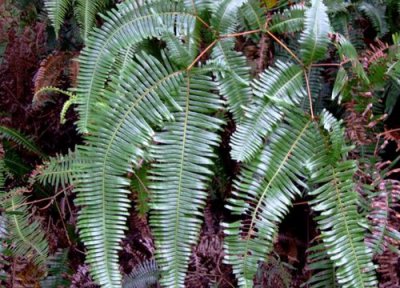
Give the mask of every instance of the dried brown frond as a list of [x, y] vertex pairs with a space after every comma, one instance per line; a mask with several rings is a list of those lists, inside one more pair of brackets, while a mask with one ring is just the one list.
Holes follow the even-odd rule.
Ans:
[[50, 86], [54, 87], [58, 87], [64, 85], [64, 76], [68, 74], [68, 68], [71, 67], [71, 60], [74, 56], [74, 53], [68, 52], [58, 51], [45, 58], [40, 64], [40, 68], [36, 73], [33, 80], [34, 86], [34, 93], [33, 104], [35, 108], [40, 107], [49, 100], [47, 93], [37, 93], [41, 88]]
[[389, 47], [390, 46], [386, 43], [385, 43], [378, 39], [375, 43], [376, 44], [370, 44], [370, 48], [365, 51], [363, 59], [364, 59], [364, 67], [367, 68], [372, 64], [376, 63], [378, 60], [383, 59], [387, 57], [386, 51]]
[[368, 105], [363, 113], [358, 112], [355, 108], [356, 104], [353, 100], [352, 102], [346, 103], [345, 106], [346, 111], [344, 120], [346, 125], [346, 137], [353, 143], [357, 145], [366, 145], [371, 144], [375, 142], [375, 136], [371, 133], [370, 128], [370, 119], [372, 114], [371, 105]]

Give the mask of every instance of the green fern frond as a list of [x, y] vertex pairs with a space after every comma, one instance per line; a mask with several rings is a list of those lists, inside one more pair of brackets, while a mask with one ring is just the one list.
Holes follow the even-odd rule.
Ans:
[[24, 135], [20, 132], [14, 129], [4, 126], [0, 126], [0, 137], [4, 139], [10, 140], [14, 142], [23, 147], [23, 148], [36, 154], [43, 157], [46, 157], [44, 153], [41, 150], [31, 139]]
[[309, 140], [315, 132], [314, 126], [308, 116], [304, 115], [302, 111], [296, 110], [288, 115], [285, 123], [270, 136], [269, 143], [258, 157], [246, 166], [235, 185], [234, 198], [231, 198], [226, 206], [235, 215], [240, 215], [242, 220], [232, 223], [225, 223], [225, 259], [226, 263], [233, 265], [233, 270], [238, 279], [239, 287], [252, 287], [253, 279], [258, 267], [258, 262], [264, 260], [270, 251], [279, 224], [288, 210], [295, 196], [301, 194], [300, 188], [306, 186], [303, 181], [305, 166], [312, 152], [312, 145]]
[[272, 15], [271, 23], [268, 25], [268, 29], [272, 32], [277, 33], [290, 33], [299, 32], [303, 30], [304, 26], [305, 9], [303, 5], [293, 5], [290, 9], [286, 9], [281, 13], [276, 13]]
[[75, 177], [79, 170], [79, 166], [77, 164], [83, 160], [79, 155], [78, 150], [73, 153], [70, 149], [66, 155], [57, 155], [54, 157], [50, 157], [43, 165], [38, 167], [34, 180], [44, 185], [49, 184], [58, 189], [60, 185], [64, 189], [68, 184], [71, 185], [74, 183]]
[[59, 249], [54, 255], [50, 256], [47, 262], [48, 270], [47, 277], [40, 282], [41, 288], [51, 288], [70, 287], [70, 280], [65, 279], [69, 271], [68, 262], [68, 249]]
[[152, 260], [147, 260], [141, 263], [133, 269], [133, 271], [124, 279], [123, 288], [146, 288], [157, 283], [159, 279], [159, 269], [155, 260], [151, 259]]
[[234, 33], [237, 30], [239, 21], [238, 18], [238, 13], [239, 9], [246, 0], [238, 0], [234, 1], [230, 0], [220, 0], [213, 8], [213, 12], [211, 20], [211, 24], [215, 31], [221, 35]]
[[242, 25], [246, 31], [252, 30], [263, 29], [264, 29], [265, 23], [267, 18], [266, 15], [266, 11], [265, 7], [261, 5], [261, 1], [257, 0], [249, 0], [241, 7], [240, 11], [240, 15], [243, 20], [244, 23]]
[[47, 11], [49, 17], [55, 30], [56, 36], [58, 39], [59, 31], [60, 29], [65, 17], [69, 7], [71, 6], [71, 0], [45, 0], [44, 4]]
[[[325, 112], [321, 116], [321, 122], [326, 132], [321, 132], [322, 136], [317, 136], [313, 154], [316, 155], [311, 166], [312, 172], [311, 178], [314, 185], [319, 187], [308, 193], [316, 198], [310, 201], [313, 210], [319, 214], [317, 221], [327, 253], [337, 268], [336, 277], [340, 286], [345, 288], [356, 287], [376, 287], [377, 283], [374, 271], [375, 267], [372, 262], [372, 254], [369, 248], [364, 244], [365, 230], [362, 226], [363, 218], [356, 209], [360, 198], [354, 188], [353, 176], [356, 170], [355, 161], [344, 159], [349, 149], [344, 143], [343, 130], [338, 122], [329, 113]], [[328, 137], [328, 144], [323, 140]]]
[[19, 256], [27, 258], [37, 265], [41, 265], [45, 263], [48, 255], [48, 244], [43, 231], [39, 222], [35, 220], [31, 220], [31, 216], [26, 204], [26, 197], [23, 197], [20, 193], [21, 188], [17, 188], [10, 191], [3, 199], [2, 205], [5, 211], [7, 230], [7, 237], [12, 244], [11, 249], [13, 255]]
[[187, 76], [176, 97], [181, 109], [173, 113], [175, 121], [166, 125], [160, 133], [156, 134], [155, 139], [156, 144], [151, 148], [151, 156], [154, 160], [150, 173], [152, 200], [151, 205], [152, 211], [150, 219], [156, 246], [156, 258], [161, 270], [161, 285], [168, 287], [183, 287], [192, 247], [197, 241], [202, 222], [202, 213], [207, 196], [206, 189], [212, 175], [210, 167], [213, 163], [214, 154], [213, 148], [219, 145], [220, 138], [215, 132], [221, 129], [222, 120], [211, 115], [221, 109], [223, 103], [216, 94], [212, 93], [216, 87], [210, 76], [196, 75], [192, 73]]
[[224, 68], [224, 72], [216, 72], [216, 79], [219, 85], [219, 89], [222, 96], [227, 100], [229, 110], [233, 115], [233, 117], [239, 124], [245, 115], [245, 107], [248, 106], [251, 100], [250, 77], [250, 67], [247, 66], [246, 59], [243, 54], [232, 50], [230, 40], [221, 40], [216, 45], [212, 53], [212, 62], [216, 62]]
[[324, 245], [320, 244], [308, 248], [307, 253], [308, 251], [308, 259], [307, 270], [311, 272], [312, 274], [311, 278], [301, 287], [303, 287], [306, 285], [311, 288], [323, 288], [327, 287], [332, 288], [338, 288], [339, 286], [336, 279], [336, 269], [334, 263], [326, 252]]
[[382, 37], [389, 31], [385, 17], [385, 5], [374, 5], [366, 1], [363, 1], [358, 7], [359, 10], [368, 18], [378, 34], [378, 37]]
[[86, 41], [88, 37], [90, 32], [95, 25], [95, 18], [97, 13], [105, 8], [109, 4], [109, 0], [76, 0], [75, 12], [78, 16], [78, 22], [81, 28], [81, 32], [82, 38]]
[[244, 120], [237, 127], [231, 141], [231, 154], [232, 158], [238, 161], [248, 161], [258, 152], [263, 142], [264, 137], [271, 132], [282, 117], [282, 112], [276, 106], [276, 104], [294, 105], [299, 103], [302, 98], [306, 95], [303, 85], [304, 74], [303, 70], [300, 66], [279, 61], [274, 66], [267, 69], [261, 74], [259, 80], [253, 80], [253, 89], [255, 96], [255, 104], [249, 107], [248, 112]]
[[328, 46], [330, 41], [328, 35], [330, 31], [330, 26], [329, 19], [327, 13], [327, 8], [324, 4], [322, 0], [311, 0], [312, 6], [306, 10], [304, 24], [305, 28], [301, 35], [300, 40], [301, 47], [300, 52], [301, 57], [304, 63], [307, 65], [325, 58]]
[[93, 114], [94, 121], [92, 127], [93, 135], [87, 135], [85, 139], [88, 145], [80, 147], [79, 152], [88, 162], [84, 164], [75, 182], [77, 195], [76, 204], [83, 206], [78, 219], [78, 227], [80, 231], [80, 237], [88, 249], [86, 260], [90, 265], [93, 278], [105, 287], [119, 287], [121, 280], [118, 264], [118, 251], [120, 247], [119, 243], [123, 237], [130, 204], [127, 197], [130, 193], [128, 180], [124, 174], [132, 170], [132, 164], [136, 167], [144, 155], [143, 149], [149, 145], [154, 132], [152, 128], [160, 125], [162, 121], [174, 119], [166, 105], [175, 101], [170, 97], [182, 82], [185, 71], [179, 70], [174, 70], [166, 60], [164, 64], [152, 56], [144, 54], [136, 56], [135, 62], [132, 60], [118, 76], [112, 77], [109, 91], [105, 91], [105, 98], [110, 100], [109, 104], [104, 105]]
[[101, 29], [97, 29], [88, 39], [85, 47], [79, 57], [80, 67], [80, 72], [78, 78], [78, 87], [76, 88], [79, 119], [77, 123], [80, 133], [86, 133], [90, 131], [90, 125], [92, 121], [93, 111], [97, 109], [98, 105], [107, 100], [103, 100], [104, 96], [104, 87], [116, 57], [120, 51], [149, 38], [159, 38], [163, 35], [170, 33], [180, 36], [185, 35], [193, 31], [196, 20], [196, 16], [185, 10], [182, 4], [174, 3], [171, 1], [164, 1], [146, 4], [139, 6], [130, 2], [120, 4], [117, 9], [112, 10], [104, 16], [105, 22]]
[[349, 79], [348, 75], [346, 71], [343, 67], [340, 67], [337, 73], [333, 88], [332, 90], [332, 94], [331, 99], [334, 100], [338, 99], [339, 103], [340, 103], [342, 99], [341, 95], [343, 90], [347, 84]]

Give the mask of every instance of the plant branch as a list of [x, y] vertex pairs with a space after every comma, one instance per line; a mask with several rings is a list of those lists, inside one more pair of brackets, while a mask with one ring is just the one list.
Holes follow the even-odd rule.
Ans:
[[209, 50], [220, 40], [217, 39], [215, 40], [202, 51], [196, 58], [186, 69], [186, 71], [190, 71], [197, 62], [198, 61], [205, 55], [208, 51]]

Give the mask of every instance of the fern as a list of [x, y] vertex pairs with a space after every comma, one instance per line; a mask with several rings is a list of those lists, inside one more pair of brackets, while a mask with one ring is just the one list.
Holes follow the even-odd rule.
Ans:
[[124, 278], [123, 288], [146, 288], [157, 283], [159, 278], [159, 269], [156, 262], [153, 260], [146, 260], [135, 267], [131, 273]]
[[80, 230], [81, 238], [88, 248], [87, 261], [91, 266], [93, 278], [106, 287], [118, 287], [121, 280], [118, 267], [118, 257], [119, 243], [124, 234], [126, 218], [128, 214], [129, 201], [127, 197], [129, 183], [123, 174], [132, 170], [131, 162], [136, 166], [144, 154], [143, 148], [150, 145], [151, 136], [155, 133], [151, 128], [160, 125], [161, 121], [174, 119], [164, 104], [172, 101], [169, 94], [178, 88], [183, 78], [184, 71], [173, 69], [166, 60], [165, 66], [155, 58], [148, 55], [137, 55], [120, 75], [112, 79], [111, 89], [105, 92], [112, 101], [94, 114], [96, 126], [92, 126], [97, 133], [86, 137], [86, 141], [90, 146], [80, 146], [79, 153], [88, 161], [82, 167], [81, 173], [77, 175], [75, 191], [79, 194], [75, 202], [83, 206], [79, 218], [78, 226]]
[[13, 255], [17, 256], [26, 257], [37, 265], [43, 265], [47, 259], [48, 253], [48, 246], [47, 241], [38, 221], [29, 219], [31, 218], [26, 203], [26, 197], [21, 196], [21, 191], [25, 188], [15, 188], [2, 198], [2, 205], [5, 210], [7, 230], [7, 237], [12, 244], [11, 249]]
[[46, 0], [44, 3], [50, 19], [54, 27], [57, 38], [58, 38], [60, 29], [64, 21], [64, 19], [68, 11], [69, 6], [71, 6], [71, 0]]
[[305, 28], [301, 35], [300, 41], [301, 45], [300, 53], [304, 63], [309, 64], [325, 58], [329, 42], [328, 34], [330, 31], [330, 25], [327, 13], [327, 9], [323, 2], [319, 0], [311, 0], [312, 6], [306, 10], [305, 15]]
[[336, 275], [339, 284], [343, 287], [376, 287], [377, 283], [374, 272], [374, 266], [371, 261], [372, 253], [364, 243], [365, 230], [359, 224], [363, 220], [357, 210], [358, 195], [354, 189], [354, 184], [352, 178], [356, 168], [354, 161], [344, 159], [349, 149], [344, 143], [343, 136], [343, 131], [333, 117], [327, 113], [323, 113], [321, 121], [324, 129], [329, 130], [331, 146], [323, 148], [325, 144], [321, 138], [318, 145], [315, 145], [315, 159], [312, 165], [312, 182], [320, 187], [308, 193], [316, 198], [310, 202], [314, 211], [320, 213], [317, 222], [322, 234], [322, 239], [328, 254], [337, 268]]
[[304, 13], [305, 11], [304, 6], [299, 5], [295, 5], [289, 8], [291, 9], [286, 9], [281, 13], [277, 13], [272, 16], [271, 23], [267, 26], [271, 32], [279, 33], [298, 32], [302, 31], [304, 27], [304, 17], [305, 17]]
[[370, 21], [380, 37], [384, 36], [388, 31], [387, 23], [385, 17], [385, 6], [381, 5], [376, 6], [366, 1], [363, 1], [358, 7], [358, 8]]
[[278, 61], [275, 67], [269, 68], [260, 75], [260, 79], [253, 81], [253, 89], [256, 97], [254, 106], [250, 107], [247, 117], [239, 124], [231, 142], [232, 151], [231, 152], [232, 158], [239, 161], [249, 161], [259, 150], [265, 137], [272, 131], [277, 122], [279, 122], [283, 114], [277, 107], [275, 103], [294, 105], [299, 102], [301, 98], [305, 96], [305, 92], [303, 88], [303, 79], [304, 75], [303, 71], [299, 66], [288, 63], [288, 64]]
[[70, 281], [63, 278], [68, 274], [69, 270], [68, 263], [67, 264], [68, 258], [68, 248], [63, 250], [58, 250], [54, 255], [50, 256], [46, 263], [48, 267], [48, 273], [47, 277], [40, 282], [41, 288], [51, 288], [70, 287]]
[[78, 77], [77, 98], [76, 102], [78, 106], [77, 110], [79, 114], [78, 127], [80, 132], [85, 133], [90, 131], [90, 121], [93, 110], [104, 102], [104, 96], [103, 89], [113, 63], [117, 55], [122, 48], [127, 48], [148, 38], [158, 38], [168, 33], [179, 35], [184, 35], [194, 29], [195, 16], [187, 11], [183, 5], [172, 3], [168, 1], [147, 4], [140, 6], [129, 2], [121, 4], [117, 10], [113, 10], [107, 13], [105, 17], [106, 21], [101, 30], [99, 30], [90, 37], [87, 42], [87, 46], [83, 50], [79, 58], [80, 66], [81, 70]]
[[32, 152], [40, 156], [41, 156], [45, 157], [44, 153], [40, 150], [32, 140], [18, 131], [14, 129], [4, 126], [0, 126], [0, 134], [1, 138], [13, 141], [27, 150]]
[[81, 32], [82, 38], [86, 41], [88, 38], [90, 32], [95, 25], [95, 17], [98, 12], [104, 10], [109, 3], [109, 0], [76, 0], [76, 4], [75, 9], [76, 13], [78, 16], [78, 22], [80, 25], [82, 30]]
[[155, 136], [155, 140], [158, 144], [151, 151], [151, 155], [155, 162], [152, 166], [150, 179], [152, 183], [150, 187], [152, 191], [151, 213], [150, 222], [153, 229], [157, 249], [156, 258], [162, 273], [161, 284], [167, 287], [183, 287], [192, 245], [196, 243], [200, 231], [202, 210], [205, 205], [205, 201], [207, 197], [206, 188], [212, 174], [209, 168], [214, 156], [213, 147], [218, 146], [220, 140], [215, 131], [219, 130], [223, 121], [210, 115], [222, 107], [222, 103], [218, 96], [210, 92], [215, 89], [215, 85], [211, 78], [207, 76], [189, 74], [177, 94], [177, 101], [181, 109], [173, 113], [175, 121], [165, 126], [163, 130]]
[[[300, 111], [287, 115], [287, 124], [282, 124], [270, 137], [270, 142], [264, 149], [258, 159], [245, 167], [236, 184], [235, 198], [231, 199], [227, 207], [234, 215], [241, 215], [244, 220], [225, 225], [226, 240], [225, 244], [226, 262], [233, 265], [233, 270], [238, 278], [238, 282], [241, 287], [252, 287], [253, 278], [257, 270], [258, 262], [263, 260], [270, 250], [277, 231], [277, 225], [288, 211], [288, 207], [296, 195], [300, 195], [302, 191], [297, 188], [306, 186], [301, 179], [304, 174], [304, 165], [311, 154], [312, 148], [308, 140], [314, 132], [312, 122]], [[273, 205], [273, 211], [267, 208]]]

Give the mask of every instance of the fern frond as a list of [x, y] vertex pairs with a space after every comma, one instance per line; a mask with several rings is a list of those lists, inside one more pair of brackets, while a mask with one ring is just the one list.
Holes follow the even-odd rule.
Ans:
[[80, 66], [80, 72], [78, 78], [78, 85], [76, 89], [79, 118], [77, 123], [79, 131], [83, 133], [89, 132], [93, 111], [97, 109], [99, 103], [104, 102], [104, 87], [115, 59], [120, 51], [149, 38], [158, 38], [167, 33], [171, 33], [179, 36], [184, 35], [193, 31], [196, 20], [195, 15], [187, 12], [182, 4], [173, 3], [172, 1], [162, 1], [139, 6], [130, 2], [126, 2], [119, 5], [117, 9], [111, 10], [105, 17], [105, 22], [101, 29], [96, 29], [88, 39], [86, 45], [79, 58]]
[[141, 263], [133, 269], [133, 271], [124, 279], [123, 288], [146, 288], [157, 283], [159, 278], [159, 269], [155, 260], [151, 259], [152, 260], [147, 260]]
[[43, 231], [39, 222], [35, 220], [30, 220], [31, 216], [26, 204], [26, 198], [19, 194], [22, 188], [17, 188], [10, 191], [8, 195], [5, 196], [2, 205], [5, 210], [6, 220], [8, 230], [7, 237], [12, 244], [11, 249], [12, 253], [17, 256], [26, 257], [37, 265], [41, 265], [45, 263], [48, 255], [48, 244]]
[[359, 10], [370, 20], [378, 35], [378, 37], [383, 37], [389, 30], [388, 31], [387, 23], [385, 17], [385, 5], [376, 5], [376, 6], [371, 4], [366, 1], [363, 1], [358, 7]]
[[56, 36], [58, 38], [60, 28], [63, 22], [67, 12], [71, 4], [71, 0], [45, 0], [44, 4], [47, 11], [49, 17], [55, 30]]
[[234, 1], [230, 0], [222, 0], [217, 3], [213, 8], [213, 12], [211, 20], [211, 24], [214, 29], [221, 35], [234, 33], [237, 30], [239, 21], [238, 20], [238, 13], [239, 9], [246, 0], [238, 0]]
[[80, 25], [82, 38], [86, 41], [88, 38], [89, 34], [95, 25], [95, 18], [97, 13], [101, 11], [109, 4], [109, 0], [76, 0], [76, 4], [75, 9], [76, 13], [78, 16], [78, 22]]
[[336, 280], [336, 269], [334, 263], [326, 252], [324, 245], [320, 244], [313, 246], [307, 250], [308, 254], [308, 259], [307, 270], [311, 272], [312, 274], [311, 278], [305, 283], [307, 287], [314, 288], [323, 288], [327, 287], [332, 288], [338, 288], [339, 286]]
[[237, 127], [231, 141], [231, 154], [232, 158], [238, 161], [248, 161], [258, 152], [263, 142], [264, 137], [268, 135], [273, 129], [276, 124], [282, 117], [282, 112], [276, 106], [276, 104], [294, 105], [300, 101], [306, 94], [303, 85], [304, 73], [301, 67], [293, 64], [278, 61], [275, 66], [267, 69], [260, 75], [260, 80], [253, 80], [253, 89], [255, 96], [255, 105], [249, 107], [248, 112], [244, 120]]
[[221, 128], [222, 120], [212, 116], [217, 110], [221, 109], [223, 103], [216, 94], [212, 93], [216, 87], [210, 76], [196, 75], [192, 73], [187, 76], [176, 97], [181, 109], [173, 113], [175, 121], [166, 125], [161, 132], [155, 135], [156, 145], [151, 148], [151, 156], [155, 161], [152, 165], [149, 178], [152, 197], [150, 223], [155, 237], [156, 251], [156, 258], [161, 270], [161, 285], [168, 287], [183, 287], [192, 247], [197, 241], [202, 222], [202, 213], [207, 196], [206, 187], [212, 175], [210, 167], [213, 163], [214, 152], [213, 148], [219, 145], [220, 137], [215, 133]]
[[118, 263], [118, 251], [120, 247], [119, 241], [123, 238], [130, 202], [126, 195], [130, 195], [129, 182], [125, 174], [132, 170], [132, 164], [136, 166], [144, 155], [143, 149], [149, 145], [154, 132], [152, 128], [160, 125], [163, 120], [172, 120], [173, 118], [166, 105], [174, 101], [171, 97], [172, 93], [177, 89], [182, 81], [185, 71], [179, 70], [174, 70], [166, 60], [164, 64], [152, 56], [143, 54], [136, 56], [135, 61], [131, 61], [121, 73], [111, 79], [110, 89], [104, 92], [109, 95], [104, 96], [111, 101], [103, 106], [93, 116], [94, 122], [91, 128], [94, 133], [85, 138], [87, 145], [80, 147], [79, 151], [88, 161], [77, 176], [76, 185], [77, 198], [75, 202], [83, 207], [78, 219], [78, 227], [80, 231], [80, 237], [88, 249], [86, 260], [90, 265], [93, 278], [106, 287], [119, 287], [121, 280]]
[[31, 139], [24, 135], [20, 132], [14, 129], [4, 126], [0, 126], [0, 137], [14, 142], [23, 147], [23, 148], [36, 154], [43, 157], [46, 157], [44, 153], [41, 150]]
[[340, 67], [337, 73], [336, 77], [332, 91], [332, 94], [331, 99], [334, 100], [338, 99], [339, 103], [340, 103], [342, 99], [341, 94], [345, 86], [347, 85], [348, 81], [348, 75], [346, 71], [343, 67]]
[[251, 91], [249, 83], [250, 81], [250, 67], [247, 66], [246, 59], [243, 54], [232, 50], [231, 47], [231, 43], [226, 43], [230, 40], [221, 40], [216, 45], [212, 53], [212, 61], [216, 62], [224, 68], [224, 72], [216, 72], [216, 79], [218, 83], [221, 94], [227, 101], [229, 110], [233, 115], [233, 117], [239, 124], [245, 115], [245, 107], [248, 106], [251, 100]]
[[69, 269], [68, 264], [68, 249], [61, 250], [60, 248], [54, 255], [50, 256], [47, 262], [48, 270], [48, 276], [40, 282], [41, 288], [51, 288], [70, 287], [70, 281], [64, 278], [67, 274]]
[[266, 17], [266, 11], [265, 7], [261, 5], [261, 1], [257, 0], [249, 0], [241, 7], [240, 12], [240, 16], [243, 18], [244, 22], [242, 25], [245, 29], [247, 31], [251, 30], [264, 29], [265, 23], [267, 18]]
[[256, 160], [246, 165], [235, 186], [234, 197], [230, 199], [226, 207], [235, 215], [239, 215], [243, 220], [224, 224], [226, 237], [224, 246], [226, 255], [225, 259], [226, 263], [233, 265], [233, 270], [238, 279], [239, 287], [252, 287], [253, 278], [257, 270], [259, 260], [263, 262], [270, 250], [279, 224], [288, 210], [294, 197], [301, 194], [300, 188], [305, 186], [302, 180], [307, 162], [312, 152], [312, 145], [309, 140], [315, 132], [311, 120], [300, 110], [295, 109], [287, 117], [287, 121], [270, 136], [269, 144], [264, 149]]
[[[349, 149], [344, 143], [343, 130], [338, 122], [329, 113], [325, 112], [321, 115], [321, 122], [324, 127], [326, 135], [317, 136], [313, 155], [317, 155], [311, 165], [312, 173], [311, 177], [313, 184], [319, 187], [308, 193], [316, 197], [310, 203], [313, 210], [319, 214], [317, 221], [327, 253], [337, 268], [336, 275], [339, 284], [344, 288], [357, 287], [376, 287], [377, 283], [374, 271], [375, 267], [372, 261], [372, 254], [369, 248], [364, 244], [365, 229], [361, 226], [364, 219], [356, 209], [359, 202], [358, 195], [354, 188], [353, 176], [356, 170], [355, 162], [351, 160], [344, 160]], [[328, 144], [322, 139], [328, 137]]]
[[324, 58], [328, 48], [329, 40], [328, 34], [330, 31], [330, 26], [329, 19], [327, 13], [327, 8], [324, 4], [322, 0], [311, 0], [312, 6], [306, 10], [305, 15], [305, 28], [301, 35], [300, 40], [301, 47], [300, 51], [301, 57], [303, 61], [306, 65], [315, 62]]
[[298, 32], [302, 31], [304, 27], [305, 9], [304, 5], [293, 5], [290, 9], [286, 9], [281, 13], [276, 13], [272, 15], [271, 23], [268, 25], [268, 29], [272, 32], [277, 33], [291, 33]]
[[78, 164], [83, 158], [79, 157], [78, 150], [73, 153], [70, 149], [66, 155], [56, 155], [55, 157], [51, 157], [41, 166], [36, 169], [36, 174], [34, 180], [44, 185], [49, 184], [58, 189], [60, 185], [64, 189], [67, 184], [72, 185], [74, 182], [75, 176], [79, 170]]

